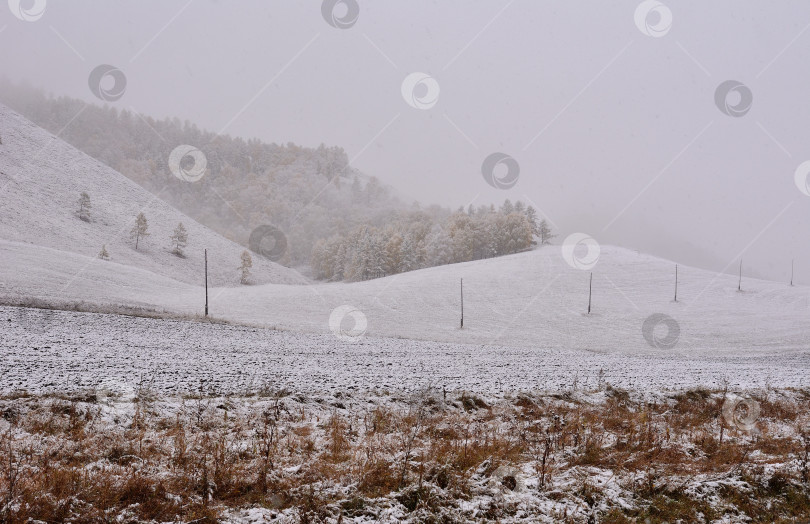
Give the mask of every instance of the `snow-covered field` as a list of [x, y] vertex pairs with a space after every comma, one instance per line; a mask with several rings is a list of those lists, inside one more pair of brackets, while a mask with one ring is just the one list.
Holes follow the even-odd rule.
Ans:
[[[83, 314], [5, 309], [0, 335], [3, 341], [2, 389], [59, 387], [77, 379], [83, 385], [106, 376], [131, 381], [153, 376], [164, 389], [188, 389], [207, 376], [222, 390], [237, 387], [250, 379], [274, 381], [281, 386], [309, 390], [352, 387], [406, 389], [430, 383], [451, 388], [496, 391], [564, 388], [597, 382], [600, 368], [608, 382], [627, 387], [650, 388], [720, 385], [724, 379], [739, 386], [799, 386], [810, 362], [810, 287], [744, 278], [739, 292], [737, 277], [680, 266], [678, 301], [673, 301], [674, 263], [623, 248], [602, 245], [600, 257], [591, 271], [578, 270], [567, 263], [558, 244], [504, 257], [419, 270], [365, 282], [299, 285], [306, 280], [294, 271], [254, 255], [254, 278], [263, 285], [239, 286], [238, 256], [243, 248], [194, 222], [121, 176], [0, 105], [2, 142], [0, 160], [4, 199], [0, 214], [0, 302], [23, 305], [34, 300], [58, 306], [81, 306], [114, 311], [125, 306], [184, 316], [202, 316], [204, 303], [202, 248], [209, 248], [211, 317], [235, 323], [279, 330]], [[153, 235], [142, 252], [133, 250], [127, 234], [136, 211], [147, 207]], [[163, 244], [179, 219], [189, 228], [188, 259], [177, 258]], [[93, 197], [93, 222], [87, 223], [75, 217], [75, 200], [84, 189]], [[43, 333], [27, 330], [31, 318], [41, 314], [52, 317]], [[459, 279], [464, 278], [464, 329], [460, 329]], [[105, 242], [114, 260], [101, 262], [95, 255]], [[592, 313], [586, 315], [590, 272], [593, 276]], [[645, 335], [644, 324], [654, 315], [663, 320]], [[360, 336], [341, 339], [332, 332], [337, 329]]]
[[332, 336], [198, 322], [5, 307], [0, 309], [2, 344], [6, 353], [0, 364], [0, 392], [25, 389], [31, 392], [69, 391], [115, 385], [126, 390], [147, 386], [165, 395], [198, 392], [202, 384], [206, 392], [239, 394], [261, 387], [316, 394], [357, 391], [415, 391], [428, 387], [490, 395], [521, 391], [554, 391], [597, 388], [605, 384], [637, 390], [687, 389], [699, 386], [722, 387], [725, 381], [735, 389], [806, 386], [810, 370], [810, 352], [796, 352], [765, 356], [695, 355], [688, 357], [664, 351], [656, 355], [607, 354], [560, 348], [536, 348], [475, 345], [370, 337], [351, 343]]

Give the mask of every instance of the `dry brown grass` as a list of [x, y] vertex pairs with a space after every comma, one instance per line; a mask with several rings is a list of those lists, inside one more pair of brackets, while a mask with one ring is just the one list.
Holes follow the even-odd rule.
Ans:
[[[471, 517], [459, 509], [459, 501], [520, 488], [519, 480], [539, 498], [561, 503], [557, 520], [579, 522], [563, 503], [587, 507], [601, 522], [692, 521], [734, 510], [758, 522], [810, 520], [810, 418], [804, 393], [774, 393], [760, 399], [761, 411], [757, 434], [729, 427], [721, 413], [724, 391], [689, 391], [652, 403], [615, 389], [593, 394], [601, 403], [582, 402], [575, 396], [555, 397], [526, 395], [493, 401], [466, 394], [446, 400], [430, 391], [402, 400], [379, 399], [353, 411], [290, 396], [212, 399], [200, 395], [179, 400], [143, 399], [114, 421], [109, 406], [98, 404], [91, 395], [34, 396], [14, 395], [0, 397], [0, 522], [96, 522], [114, 519], [146, 521], [192, 520], [213, 522], [228, 509], [256, 505], [297, 516], [301, 522], [337, 521], [372, 514], [382, 501], [400, 506], [417, 521], [463, 521]], [[636, 509], [616, 507], [587, 475], [593, 469], [610, 472], [636, 502]], [[714, 494], [722, 500], [722, 508], [708, 506], [707, 498], [685, 487], [698, 476], [717, 479], [736, 478], [737, 483], [720, 483]], [[486, 519], [518, 519], [521, 509], [497, 495], [479, 510]]]

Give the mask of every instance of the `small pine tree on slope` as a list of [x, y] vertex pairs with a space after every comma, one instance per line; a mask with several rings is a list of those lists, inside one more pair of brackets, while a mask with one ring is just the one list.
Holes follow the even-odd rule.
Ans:
[[142, 237], [149, 236], [147, 219], [142, 211], [137, 217], [135, 225], [131, 231], [131, 235], [135, 240], [135, 249], [138, 249], [139, 242]]
[[188, 238], [187, 231], [181, 221], [175, 229], [171, 237], [172, 247], [173, 248], [172, 252], [179, 257], [183, 258], [185, 257], [183, 249], [186, 247]]
[[86, 222], [90, 222], [90, 213], [91, 205], [90, 198], [89, 194], [85, 192], [81, 192], [80, 197], [78, 201], [79, 208], [77, 212], [78, 217], [82, 220]]
[[550, 244], [550, 240], [557, 236], [551, 233], [553, 232], [544, 218], [539, 225], [539, 234], [541, 242], [541, 245]]

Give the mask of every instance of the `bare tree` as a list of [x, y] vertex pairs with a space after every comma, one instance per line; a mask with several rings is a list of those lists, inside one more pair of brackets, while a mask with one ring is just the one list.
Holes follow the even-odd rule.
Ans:
[[252, 258], [249, 252], [246, 249], [241, 256], [241, 265], [239, 269], [241, 270], [241, 280], [240, 280], [242, 284], [247, 284], [250, 273], [250, 269], [252, 266]]
[[181, 221], [175, 229], [171, 237], [172, 246], [173, 248], [172, 252], [176, 255], [180, 257], [185, 257], [183, 250], [186, 247], [188, 238], [187, 231]]
[[101, 251], [97, 257], [103, 260], [109, 260], [110, 256], [107, 250], [106, 249], [106, 245], [103, 245]]
[[89, 194], [85, 192], [81, 192], [80, 197], [78, 201], [79, 208], [77, 212], [79, 218], [86, 222], [90, 222], [90, 215], [91, 203]]
[[137, 251], [138, 247], [140, 238], [143, 237], [149, 236], [147, 220], [145, 216], [142, 212], [137, 215], [135, 225], [131, 231], [131, 235], [135, 240], [135, 248]]

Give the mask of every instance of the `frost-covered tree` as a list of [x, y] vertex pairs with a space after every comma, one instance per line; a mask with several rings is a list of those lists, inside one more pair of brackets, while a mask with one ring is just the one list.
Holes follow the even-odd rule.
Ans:
[[411, 230], [404, 238], [401, 251], [402, 251], [401, 271], [409, 271], [423, 268], [434, 264], [428, 260], [427, 243], [427, 236], [422, 236], [422, 232], [418, 230]]
[[455, 212], [448, 221], [447, 230], [450, 239], [450, 243], [453, 260], [455, 262], [460, 262], [473, 260], [475, 228], [473, 226], [473, 218], [462, 212]]
[[148, 227], [148, 223], [146, 218], [143, 212], [140, 212], [136, 218], [136, 222], [133, 228], [130, 233], [132, 238], [134, 238], [135, 242], [135, 249], [138, 249], [139, 242], [142, 237], [149, 236]]
[[106, 260], [110, 260], [110, 256], [106, 248], [106, 245], [103, 245], [102, 248], [101, 252], [99, 253], [98, 258], [99, 258], [106, 261]]
[[398, 232], [392, 228], [390, 228], [385, 236], [387, 240], [385, 247], [384, 262], [384, 271], [387, 275], [399, 273], [401, 271], [402, 261], [402, 247], [403, 239], [399, 232]]
[[452, 214], [444, 216], [427, 214], [417, 209], [410, 213], [399, 214], [389, 219], [385, 227], [362, 225], [353, 228], [345, 235], [338, 234], [316, 242], [311, 254], [312, 268], [317, 279], [358, 281], [433, 266], [480, 259], [523, 251], [533, 246], [532, 225], [524, 205], [511, 204], [505, 207], [513, 211], [507, 214], [488, 205], [472, 210], [462, 208]]
[[241, 264], [239, 268], [238, 268], [241, 272], [241, 278], [240, 280], [241, 284], [248, 284], [248, 280], [250, 276], [250, 268], [252, 268], [252, 258], [248, 250], [244, 250], [241, 256]]
[[[426, 257], [430, 266], [447, 264], [452, 263], [453, 259], [450, 247], [450, 238], [442, 228], [437, 226], [429, 235], [426, 242]], [[405, 270], [419, 269], [417, 264], [415, 267], [408, 267]], [[413, 266], [415, 264], [409, 264], [409, 266]]]
[[511, 253], [516, 253], [526, 249], [531, 246], [532, 238], [532, 233], [529, 224], [524, 215], [514, 212], [502, 218], [503, 222], [500, 229], [500, 236], [502, 240], [502, 250], [504, 254]]
[[353, 181], [351, 187], [351, 194], [352, 202], [357, 203], [361, 202], [362, 192], [362, 187], [360, 182], [357, 176], [354, 176]]
[[344, 280], [344, 274], [345, 246], [343, 237], [339, 235], [334, 235], [329, 238], [324, 240], [319, 240], [316, 244], [311, 255], [312, 265], [316, 278], [331, 280]]
[[552, 231], [545, 219], [542, 219], [539, 225], [539, 236], [541, 241], [541, 245], [549, 244], [552, 238], [556, 237], [556, 235], [552, 234]]
[[357, 281], [378, 278], [384, 275], [385, 245], [382, 236], [377, 228], [366, 226], [361, 226], [353, 231], [346, 243], [347, 256], [344, 266], [344, 275], [348, 280]]
[[539, 231], [539, 225], [537, 212], [533, 206], [529, 205], [525, 210], [525, 214], [529, 222], [532, 229], [532, 234], [539, 236], [540, 232]]
[[171, 237], [172, 247], [173, 248], [172, 252], [176, 255], [180, 257], [185, 257], [183, 249], [185, 248], [187, 244], [188, 236], [187, 231], [182, 222], [181, 221], [175, 229]]
[[86, 192], [81, 192], [78, 201], [78, 207], [77, 214], [80, 219], [86, 222], [90, 222], [90, 217], [91, 203], [89, 194]]
[[331, 279], [333, 272], [333, 265], [330, 259], [330, 253], [327, 246], [327, 240], [321, 239], [314, 244], [310, 258], [310, 266], [312, 269], [315, 277], [319, 279]]
[[502, 214], [507, 215], [511, 213], [515, 210], [513, 205], [509, 199], [506, 199], [502, 205], [500, 210]]

